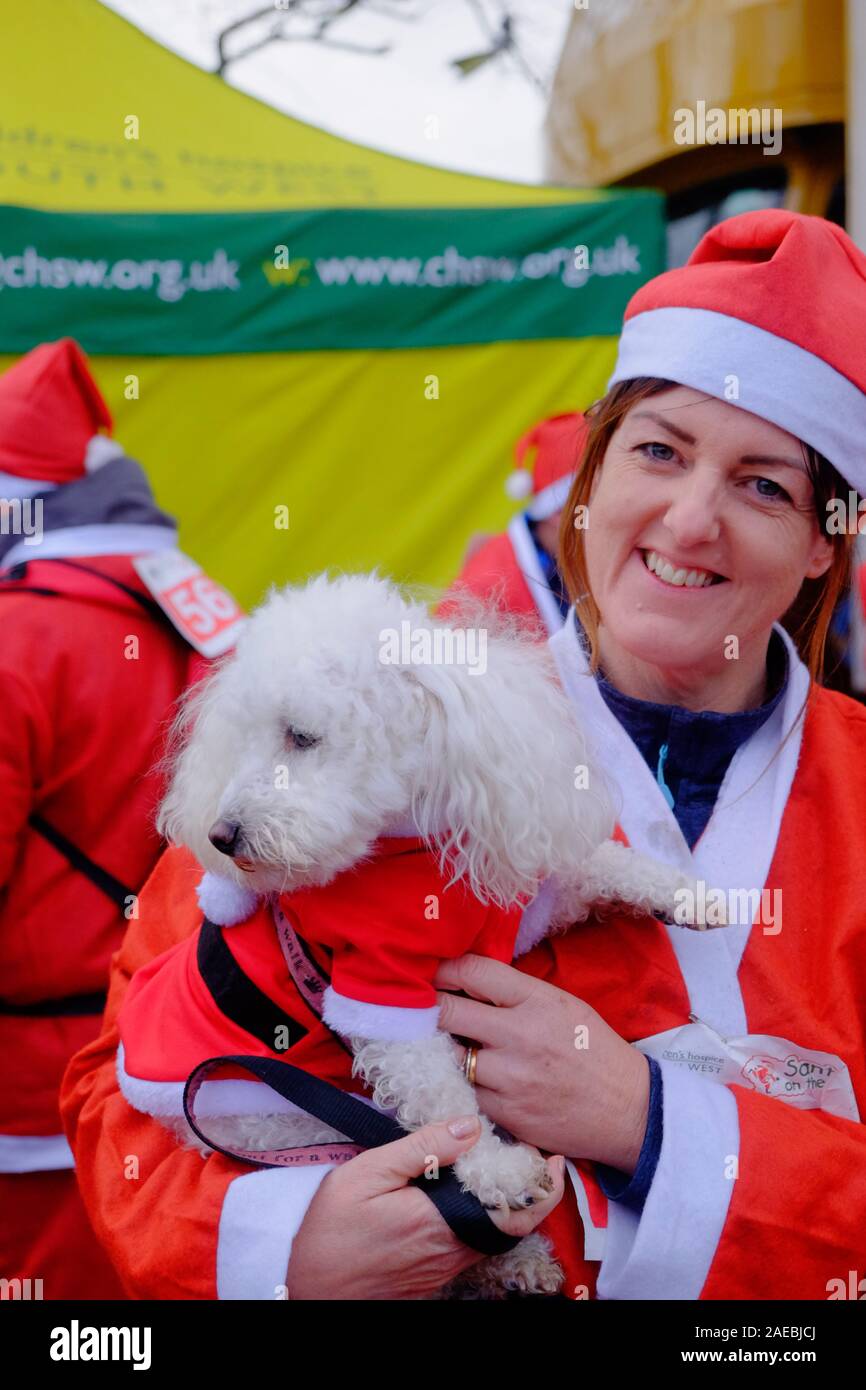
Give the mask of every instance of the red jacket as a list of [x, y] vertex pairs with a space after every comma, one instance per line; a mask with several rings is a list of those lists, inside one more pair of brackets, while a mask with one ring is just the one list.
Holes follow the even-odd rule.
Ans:
[[506, 531], [485, 540], [469, 557], [436, 609], [436, 617], [446, 620], [458, 613], [460, 592], [467, 592], [504, 612], [520, 617], [541, 641], [558, 631], [563, 621], [558, 602], [551, 590], [542, 569], [526, 517], [519, 513], [513, 518]]
[[[195, 892], [203, 870], [187, 850], [168, 849], [141, 894], [141, 917], [132, 925], [115, 960], [103, 1036], [73, 1059], [63, 1083], [63, 1116], [77, 1156], [79, 1180], [92, 1221], [131, 1295], [143, 1298], [234, 1298], [239, 1242], [257, 1258], [246, 1221], [273, 1180], [281, 1187], [289, 1176], [285, 1170], [260, 1170], [214, 1152], [203, 1165], [198, 1154], [183, 1147], [152, 1115], [181, 1115], [183, 1083], [192, 1068], [207, 1057], [232, 1054], [282, 1058], [358, 1095], [366, 1093], [362, 1081], [351, 1076], [351, 1058], [286, 981], [286, 969], [266, 906], [246, 923], [224, 930], [223, 938], [246, 977], [309, 1032], [290, 1049], [278, 1053], [219, 1012], [209, 995], [195, 961], [202, 915]], [[476, 901], [461, 928], [457, 918], [446, 925], [447, 949], [457, 953], [478, 946], [501, 959], [508, 956], [502, 932], [513, 941], [520, 913], [480, 907]], [[568, 1288], [594, 1288], [595, 1269], [583, 1259], [583, 1235], [573, 1192], [569, 1191], [549, 1229], [567, 1273]], [[246, 1085], [245, 1110], [257, 1090], [267, 1110], [274, 1094], [236, 1069], [223, 1066], [216, 1081], [205, 1081], [197, 1102], [197, 1118], [206, 1134], [208, 1114], [221, 1113], [220, 1087], [238, 1078]], [[393, 840], [388, 862], [366, 861], [354, 897], [385, 884], [415, 841]], [[139, 1158], [139, 1180], [130, 1184], [115, 1172], [117, 1145]], [[292, 1238], [291, 1215], [283, 1212], [279, 1223], [266, 1219], [279, 1244]], [[293, 1187], [317, 1185], [322, 1168], [292, 1170]], [[292, 915], [302, 927], [309, 924], [302, 909]], [[279, 1284], [286, 1268], [274, 1266], [274, 1278]], [[327, 889], [297, 896], [326, 898]], [[592, 1201], [598, 1194], [591, 1180], [587, 1184]], [[291, 911], [290, 894], [281, 903]], [[594, 1213], [603, 1225], [604, 1210]], [[267, 1270], [267, 1255], [258, 1262]]]
[[[31, 824], [34, 813], [136, 895], [156, 862], [161, 845], [151, 822], [161, 786], [152, 769], [172, 707], [200, 660], [168, 623], [105, 579], [46, 558], [17, 567], [0, 578], [0, 698], [4, 715], [0, 721], [0, 1022], [0, 1136], [29, 1136], [26, 1146], [5, 1139], [0, 1146], [0, 1167], [15, 1171], [72, 1166], [59, 1120], [57, 1092], [68, 1058], [98, 1033], [109, 960], [121, 944], [128, 922], [122, 911]], [[128, 557], [109, 556], [77, 561], [149, 598]], [[18, 1011], [47, 1003], [51, 1017]]]
[[[718, 882], [719, 855], [728, 854], [731, 881], [751, 883], [752, 867], [742, 868], [753, 846], [767, 892], [783, 894], [782, 930], [752, 926], [739, 969], [729, 956], [735, 932], [687, 933], [652, 920], [611, 916], [539, 944], [517, 966], [585, 1000], [622, 1036], [635, 1043], [687, 1024], [690, 1011], [721, 1028], [726, 1008], [735, 1020], [728, 1033], [765, 1034], [839, 1057], [847, 1066], [860, 1114], [866, 1114], [866, 874], [861, 812], [866, 800], [866, 710], [841, 695], [817, 688], [809, 702], [804, 727], [791, 736], [764, 777], [757, 776], [772, 755], [771, 729], [748, 742], [733, 765], [725, 798], [740, 800], [729, 812], [720, 806], [699, 844], [711, 858], [707, 882]], [[866, 1130], [861, 1123], [821, 1109], [804, 1109], [762, 1091], [747, 1070], [737, 1084], [721, 1084], [682, 1062], [682, 1050], [663, 1043], [664, 1139], [659, 1164], [641, 1218], [612, 1202], [603, 1259], [584, 1260], [584, 1238], [571, 1191], [552, 1217], [572, 1294], [599, 1292], [611, 1298], [825, 1299], [854, 1272], [866, 1274]], [[201, 918], [194, 894], [200, 871], [190, 856], [172, 850], [158, 864], [115, 965], [103, 1036], [72, 1060], [64, 1082], [63, 1113], [90, 1216], [132, 1294], [146, 1298], [273, 1298], [284, 1277], [292, 1242], [322, 1170], [252, 1170], [242, 1162], [182, 1149], [164, 1127], [126, 1104], [116, 1079], [117, 1011], [132, 972], [196, 929]], [[633, 845], [644, 833], [678, 835], [660, 791], [619, 725], [612, 750], [629, 775], [622, 820]], [[594, 682], [570, 682], [577, 700], [598, 701], [588, 720], [606, 719]], [[804, 672], [798, 660], [784, 714], [801, 706]], [[128, 1181], [118, 1155], [137, 1155], [138, 1179]]]

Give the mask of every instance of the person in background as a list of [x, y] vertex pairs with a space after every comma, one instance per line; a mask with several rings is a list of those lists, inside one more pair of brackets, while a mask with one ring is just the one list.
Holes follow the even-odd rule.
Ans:
[[163, 848], [151, 821], [162, 781], [152, 769], [176, 698], [232, 635], [237, 605], [178, 551], [175, 521], [157, 508], [144, 472], [110, 436], [112, 418], [78, 346], [69, 339], [38, 346], [0, 378], [0, 750], [0, 1172], [0, 1279], [31, 1281], [29, 1297], [95, 1299], [124, 1297], [122, 1286], [90, 1229], [77, 1188], [73, 1158], [58, 1115], [58, 1088], [68, 1059], [99, 1033], [109, 963], [137, 909], [137, 894]]
[[[463, 567], [435, 611], [442, 618], [457, 610], [458, 594], [469, 592], [525, 619], [538, 629], [539, 636], [546, 639], [562, 627], [569, 605], [556, 562], [557, 541], [562, 507], [577, 468], [586, 439], [587, 426], [581, 413], [566, 413], [542, 420], [520, 438], [515, 447], [516, 470], [506, 480], [506, 491], [514, 500], [532, 498], [524, 511], [514, 516], [505, 532], [470, 544]], [[534, 450], [531, 467], [527, 467], [527, 456]]]

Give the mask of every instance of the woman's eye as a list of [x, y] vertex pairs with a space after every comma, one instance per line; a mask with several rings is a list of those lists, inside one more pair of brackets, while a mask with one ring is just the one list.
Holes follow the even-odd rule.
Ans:
[[285, 734], [285, 741], [287, 746], [291, 748], [304, 749], [313, 746], [321, 741], [319, 737], [314, 735], [309, 734], [293, 726], [289, 725], [286, 729]]
[[748, 480], [759, 485], [764, 484], [775, 491], [758, 491], [759, 496], [768, 500], [791, 500], [790, 496], [778, 483], [771, 479], [760, 477]]
[[637, 446], [638, 450], [643, 453], [645, 456], [658, 461], [669, 461], [673, 459], [675, 452], [671, 446], [656, 441], [642, 444]]

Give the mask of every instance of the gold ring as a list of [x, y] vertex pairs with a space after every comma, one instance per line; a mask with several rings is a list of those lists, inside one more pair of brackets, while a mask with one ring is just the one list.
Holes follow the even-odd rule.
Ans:
[[470, 1085], [476, 1086], [476, 1073], [478, 1049], [472, 1045], [467, 1048], [463, 1064], [463, 1072]]

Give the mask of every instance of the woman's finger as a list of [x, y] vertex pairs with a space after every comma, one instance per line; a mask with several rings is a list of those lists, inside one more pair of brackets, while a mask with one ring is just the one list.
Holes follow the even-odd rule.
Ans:
[[535, 978], [504, 963], [485, 957], [470, 953], [441, 963], [434, 977], [434, 985], [443, 990], [461, 990], [476, 999], [502, 1006], [513, 1006], [524, 1002], [538, 988], [538, 982]]
[[421, 1176], [430, 1168], [431, 1163], [438, 1167], [452, 1164], [460, 1154], [472, 1147], [480, 1136], [481, 1128], [477, 1115], [467, 1115], [427, 1125], [395, 1141], [364, 1151], [351, 1160], [352, 1176], [365, 1186], [367, 1196], [393, 1191], [405, 1186], [410, 1179]]
[[[482, 1097], [497, 1094], [501, 1091], [507, 1091], [509, 1078], [501, 1053], [495, 1048], [479, 1046], [476, 1050], [476, 1062], [473, 1086], [478, 1099], [479, 1107], [484, 1113], [488, 1113]], [[455, 1042], [455, 1050], [458, 1064], [463, 1070], [468, 1048]], [[497, 1117], [490, 1115], [493, 1120]]]
[[503, 1046], [514, 1033], [514, 1025], [509, 1023], [508, 1010], [445, 992], [437, 992], [437, 1002], [439, 1006], [439, 1029], [454, 1035], [467, 1038], [486, 1046]]

